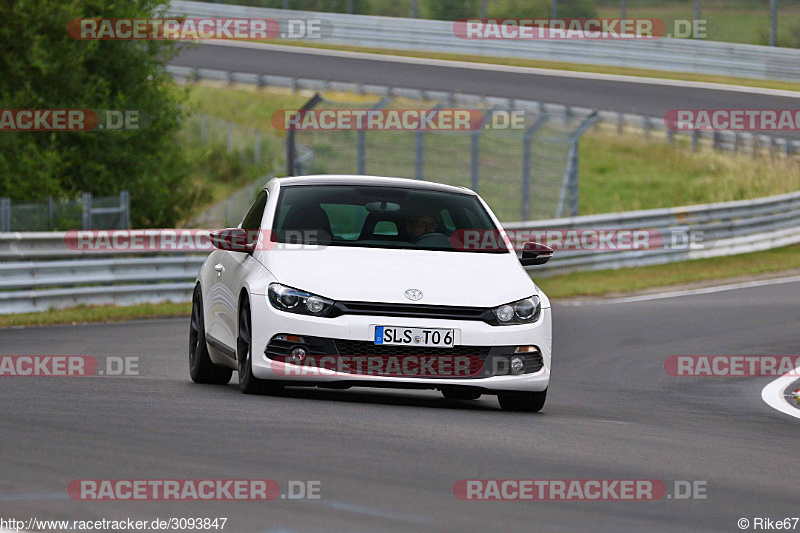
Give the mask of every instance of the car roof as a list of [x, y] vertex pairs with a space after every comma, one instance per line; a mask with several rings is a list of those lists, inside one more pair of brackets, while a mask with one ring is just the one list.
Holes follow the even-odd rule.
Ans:
[[352, 175], [310, 175], [308, 176], [288, 177], [276, 178], [281, 186], [308, 185], [370, 185], [420, 189], [454, 193], [475, 195], [476, 193], [469, 188], [413, 179], [378, 176]]

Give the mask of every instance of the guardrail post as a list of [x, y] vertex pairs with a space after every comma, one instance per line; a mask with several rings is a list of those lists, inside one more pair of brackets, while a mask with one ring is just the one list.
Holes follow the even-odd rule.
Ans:
[[92, 230], [92, 218], [91, 213], [92, 199], [92, 194], [87, 192], [82, 194], [82, 230]]
[[785, 153], [787, 157], [787, 158], [792, 156], [793, 154], [794, 149], [793, 142], [791, 139], [786, 138], [785, 141]]
[[621, 135], [624, 131], [624, 114], [620, 111], [617, 116], [617, 133]]
[[480, 140], [481, 128], [474, 130], [471, 134], [471, 187], [474, 192], [479, 193], [480, 169]]
[[721, 150], [722, 144], [722, 140], [721, 133], [718, 131], [714, 131], [713, 134], [713, 147], [715, 151], [717, 151]]
[[699, 130], [693, 130], [692, 133], [692, 142], [691, 144], [692, 148], [692, 152], [697, 152], [699, 147], [699, 142], [700, 134]]
[[0, 199], [0, 232], [10, 232], [10, 217], [11, 205], [10, 198], [4, 197]]
[[532, 126], [526, 130], [523, 136], [523, 160], [522, 191], [521, 218], [524, 222], [530, 219], [531, 173], [531, 146], [533, 138], [537, 131], [543, 127], [548, 122], [548, 115], [542, 114]]
[[119, 229], [130, 229], [130, 203], [129, 192], [126, 190], [122, 190], [120, 193], [120, 208]]

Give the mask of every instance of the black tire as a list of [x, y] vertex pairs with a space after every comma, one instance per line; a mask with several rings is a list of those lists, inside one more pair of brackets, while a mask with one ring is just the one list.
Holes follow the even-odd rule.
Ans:
[[441, 391], [445, 399], [452, 400], [478, 400], [481, 396], [481, 392], [469, 389], [457, 388], [450, 389], [444, 389]]
[[228, 384], [232, 376], [232, 370], [226, 367], [215, 365], [210, 358], [206, 341], [202, 300], [202, 293], [199, 283], [195, 288], [193, 295], [192, 310], [190, 322], [189, 345], [189, 367], [191, 379], [196, 383], [223, 385]]
[[502, 393], [498, 394], [498, 400], [502, 410], [528, 412], [539, 412], [543, 407], [545, 403], [547, 394], [547, 388], [543, 391], [539, 392], [509, 393]]
[[246, 297], [240, 304], [238, 324], [237, 345], [237, 369], [239, 385], [242, 392], [246, 394], [274, 394], [280, 392], [281, 387], [273, 382], [256, 378], [252, 372], [252, 343], [251, 314], [249, 301]]

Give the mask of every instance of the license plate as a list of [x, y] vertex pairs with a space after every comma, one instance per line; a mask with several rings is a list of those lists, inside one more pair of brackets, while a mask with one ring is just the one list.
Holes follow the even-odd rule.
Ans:
[[422, 328], [415, 328], [384, 326], [375, 326], [374, 341], [375, 345], [407, 345], [425, 347], [454, 347], [454, 329]]

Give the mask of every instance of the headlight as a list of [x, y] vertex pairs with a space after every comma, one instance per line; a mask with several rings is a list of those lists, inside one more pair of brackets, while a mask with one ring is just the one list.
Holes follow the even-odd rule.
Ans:
[[540, 299], [536, 294], [530, 297], [494, 308], [493, 311], [499, 325], [509, 325], [531, 323], [537, 321], [541, 313], [541, 303]]
[[268, 296], [270, 303], [277, 309], [288, 312], [314, 316], [326, 316], [334, 304], [334, 301], [304, 291], [284, 286], [278, 283], [273, 283], [269, 285]]

